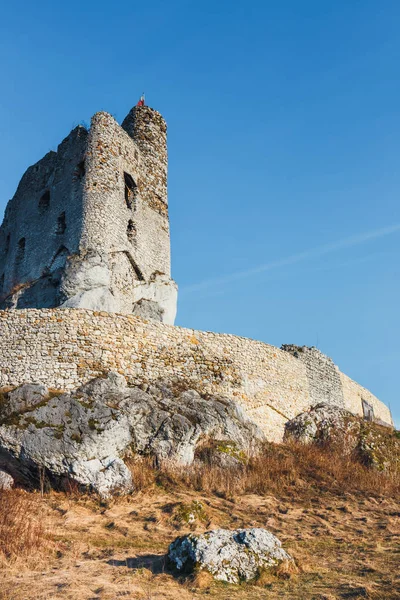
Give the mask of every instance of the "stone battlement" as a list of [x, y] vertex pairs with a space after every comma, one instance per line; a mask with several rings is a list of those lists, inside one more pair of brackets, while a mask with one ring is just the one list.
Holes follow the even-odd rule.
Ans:
[[41, 382], [58, 389], [73, 389], [95, 377], [112, 370], [123, 374], [130, 384], [141, 385], [145, 389], [155, 383], [165, 381], [195, 388], [203, 394], [220, 394], [237, 401], [247, 413], [264, 431], [270, 440], [278, 441], [282, 439], [285, 422], [322, 400], [342, 406], [356, 415], [363, 415], [363, 403], [371, 407], [376, 418], [387, 423], [392, 423], [389, 409], [371, 393], [341, 372], [330, 359], [314, 348], [286, 346], [282, 349], [257, 341], [232, 335], [198, 331], [172, 326], [134, 316], [68, 308], [62, 309], [26, 309], [15, 311], [0, 311], [0, 387], [12, 386], [27, 382]]

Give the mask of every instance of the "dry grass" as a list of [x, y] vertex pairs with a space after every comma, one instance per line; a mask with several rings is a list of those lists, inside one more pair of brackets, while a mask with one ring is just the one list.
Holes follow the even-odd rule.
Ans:
[[[0, 542], [4, 558], [0, 566], [0, 600], [114, 600], [125, 597], [142, 600], [193, 600], [204, 598], [212, 600], [300, 600], [332, 600], [347, 599], [394, 600], [400, 597], [400, 580], [398, 576], [400, 529], [399, 481], [397, 473], [384, 474], [363, 466], [351, 458], [332, 453], [329, 449], [291, 445], [275, 446], [270, 444], [261, 455], [240, 468], [226, 469], [206, 465], [183, 469], [167, 467], [157, 468], [149, 458], [132, 461], [131, 467], [136, 485], [135, 494], [105, 502], [72, 486], [68, 493], [50, 492], [42, 498], [38, 494], [16, 491], [0, 495]], [[284, 564], [275, 569], [263, 572], [254, 584], [234, 586], [217, 583], [204, 572], [182, 581], [166, 571], [164, 556], [170, 541], [191, 530], [198, 532], [218, 527], [266, 527], [281, 539], [284, 547], [295, 559], [297, 568]], [[201, 504], [201, 517], [189, 523], [183, 517]], [[50, 532], [50, 543], [44, 527], [45, 521]]]
[[4, 559], [11, 560], [17, 558], [29, 556], [43, 549], [48, 543], [43, 516], [43, 504], [40, 498], [37, 494], [29, 494], [21, 490], [12, 490], [10, 491], [0, 491], [0, 557]]
[[167, 488], [183, 487], [201, 492], [216, 494], [221, 497], [232, 498], [245, 494], [282, 494], [299, 495], [303, 497], [312, 496], [317, 491], [323, 493], [328, 490], [341, 494], [346, 493], [359, 493], [372, 495], [396, 497], [400, 495], [400, 471], [392, 469], [389, 473], [382, 472], [364, 465], [351, 456], [342, 455], [327, 447], [291, 443], [286, 445], [267, 444], [262, 454], [251, 459], [248, 464], [229, 469], [200, 463], [191, 467], [179, 468], [166, 464], [160, 469], [156, 469], [151, 459], [140, 459], [131, 463], [132, 474], [138, 490], [143, 490], [155, 484]]

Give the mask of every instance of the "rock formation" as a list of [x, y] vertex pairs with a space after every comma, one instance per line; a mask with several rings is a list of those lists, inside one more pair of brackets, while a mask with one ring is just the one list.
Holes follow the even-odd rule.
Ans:
[[137, 387], [128, 387], [124, 376], [110, 372], [107, 378], [93, 380], [74, 392], [56, 394], [40, 384], [26, 384], [4, 394], [0, 409], [0, 465], [18, 481], [36, 485], [44, 475], [58, 487], [70, 479], [105, 496], [113, 492], [128, 492], [134, 485], [130, 471], [122, 459], [137, 454], [154, 456], [158, 462], [170, 461], [178, 465], [187, 465], [193, 462], [197, 445], [209, 440], [229, 443], [229, 451], [251, 453], [264, 436], [260, 429], [246, 417], [241, 408], [232, 401], [222, 397], [203, 398], [194, 390], [176, 392], [167, 386], [154, 387], [145, 392]]
[[397, 432], [390, 426], [364, 420], [341, 408], [325, 403], [320, 403], [287, 422], [285, 428], [285, 441], [294, 440], [301, 443], [324, 445], [328, 445], [337, 452], [351, 454], [363, 464], [381, 470], [385, 470], [395, 467], [394, 463], [399, 461], [400, 453], [400, 439]]
[[233, 583], [254, 580], [262, 570], [270, 568], [284, 561], [293, 561], [292, 557], [282, 548], [280, 540], [267, 530], [259, 528], [229, 530], [219, 529], [199, 535], [190, 534], [176, 539], [169, 547], [168, 558], [171, 565], [179, 572], [187, 574], [195, 571], [206, 570], [217, 580]]

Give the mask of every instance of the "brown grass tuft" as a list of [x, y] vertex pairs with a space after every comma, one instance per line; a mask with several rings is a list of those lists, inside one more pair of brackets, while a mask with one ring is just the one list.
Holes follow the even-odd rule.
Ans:
[[5, 559], [10, 559], [29, 555], [47, 545], [46, 533], [43, 518], [42, 503], [40, 497], [32, 495], [20, 490], [0, 491], [0, 556]]
[[155, 484], [158, 472], [154, 458], [150, 457], [136, 457], [133, 459], [125, 461], [128, 467], [129, 467], [132, 474], [132, 478], [134, 483], [134, 487], [137, 492], [148, 488]]
[[214, 581], [213, 577], [208, 571], [202, 570], [196, 573], [195, 573], [193, 577], [188, 579], [188, 588], [196, 590], [202, 590], [204, 591], [208, 589], [213, 585]]

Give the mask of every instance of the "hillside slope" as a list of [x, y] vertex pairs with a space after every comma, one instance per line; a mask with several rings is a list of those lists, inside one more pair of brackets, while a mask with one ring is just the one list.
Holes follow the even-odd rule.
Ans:
[[[105, 502], [92, 495], [83, 495], [75, 488], [66, 494], [43, 489], [43, 493], [14, 490], [0, 494], [1, 600], [38, 599], [108, 600], [119, 598], [191, 600], [195, 598], [244, 599], [274, 598], [328, 600], [343, 598], [395, 599], [400, 597], [398, 566], [400, 558], [400, 479], [397, 467], [384, 472], [363, 465], [353, 457], [341, 455], [329, 448], [289, 443], [285, 445], [267, 445], [262, 455], [245, 465], [225, 468], [204, 464], [180, 470], [156, 469], [148, 459], [140, 459], [130, 464], [137, 491], [131, 495]], [[192, 531], [198, 532], [219, 527], [234, 528], [251, 526], [266, 527], [277, 536], [296, 560], [298, 572], [284, 571], [261, 575], [257, 582], [237, 586], [215, 583], [204, 574], [184, 580], [175, 578], [168, 570], [165, 559], [168, 544], [179, 535]], [[396, 433], [388, 431], [386, 435], [396, 440]]]

